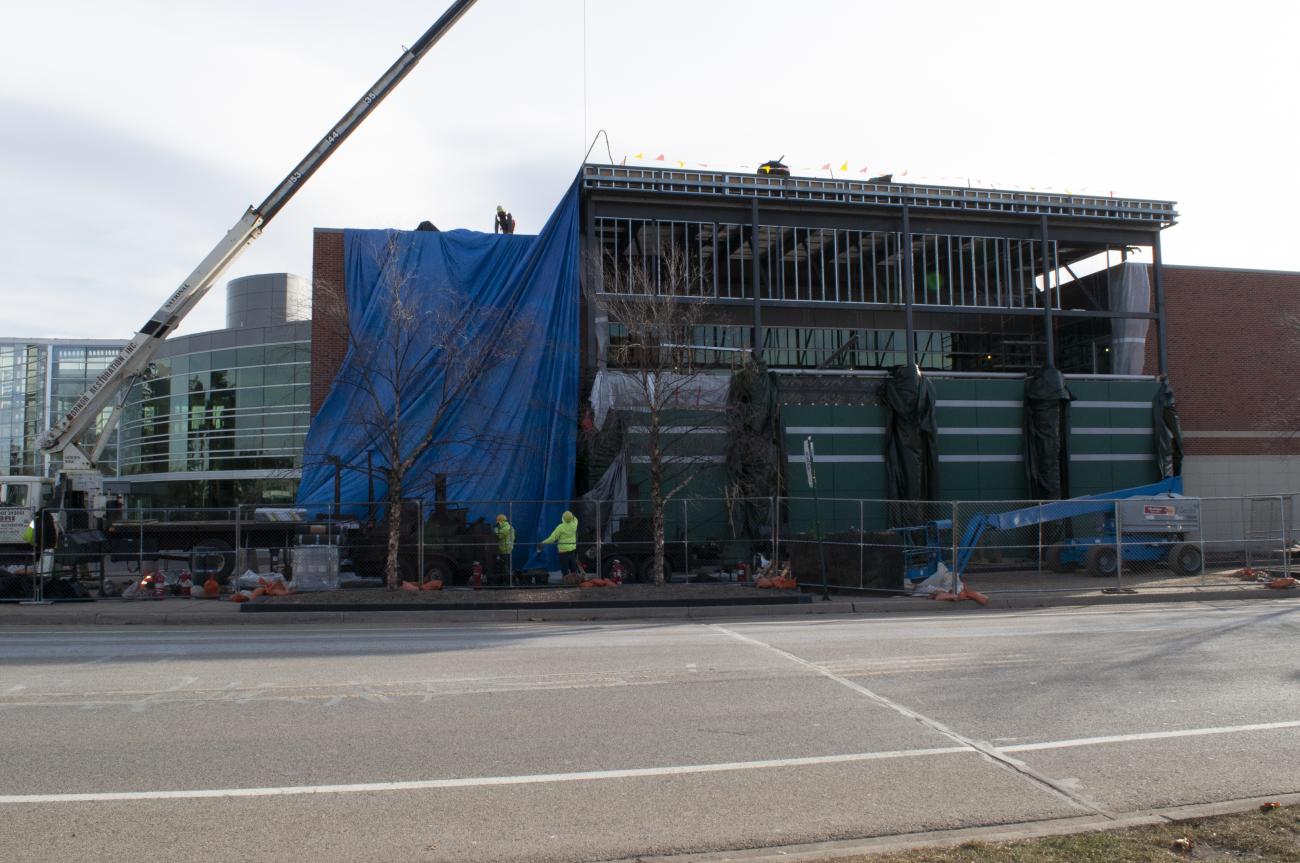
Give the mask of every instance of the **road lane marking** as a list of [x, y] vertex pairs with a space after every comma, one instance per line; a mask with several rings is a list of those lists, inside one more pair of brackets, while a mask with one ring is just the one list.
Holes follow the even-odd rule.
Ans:
[[1186, 729], [1169, 731], [1149, 732], [1044, 742], [1000, 747], [1001, 752], [1015, 752], [1038, 751], [1117, 743], [1132, 742], [1263, 731], [1296, 728], [1300, 728], [1300, 720], [1266, 723]]
[[[416, 781], [246, 788], [121, 792], [95, 792], [56, 794], [0, 795], [0, 804], [29, 804], [238, 797], [286, 796], [331, 793], [362, 793], [521, 785], [613, 779], [687, 775], [737, 771], [827, 765], [959, 754], [975, 754], [967, 744], [957, 746], [739, 762], [548, 774], [460, 778]], [[1233, 726], [1225, 726], [1055, 741], [995, 747], [999, 753], [1033, 751], [1138, 741], [1274, 730], [1300, 727], [1300, 720]]]
[[1033, 769], [1026, 764], [1004, 754], [991, 744], [973, 739], [959, 733], [939, 721], [915, 711], [864, 686], [834, 673], [815, 663], [771, 645], [716, 624], [707, 624], [712, 628], [740, 641], [762, 648], [807, 668], [862, 695], [873, 702], [921, 724], [985, 757], [989, 762], [1022, 776], [1072, 805], [1109, 818], [1115, 817], [1099, 804], [1080, 794], [1077, 790]]
[[281, 796], [335, 793], [360, 793], [504, 786], [683, 775], [779, 768], [814, 766], [919, 757], [971, 753], [966, 746], [860, 753], [740, 762], [529, 775], [461, 778], [392, 782], [247, 788], [53, 794], [0, 795], [0, 804], [23, 804]]

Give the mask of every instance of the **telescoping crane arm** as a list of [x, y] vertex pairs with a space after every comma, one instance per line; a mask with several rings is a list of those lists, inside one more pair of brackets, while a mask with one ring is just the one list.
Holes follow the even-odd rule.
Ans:
[[[38, 442], [42, 452], [68, 451], [105, 408], [111, 408], [119, 388], [145, 368], [168, 333], [175, 329], [229, 266], [260, 234], [262, 230], [335, 150], [453, 26], [477, 0], [456, 0], [416, 43], [406, 50], [261, 203], [249, 209], [144, 325], [68, 411], [42, 434]], [[110, 420], [103, 434], [110, 433], [115, 421]]]

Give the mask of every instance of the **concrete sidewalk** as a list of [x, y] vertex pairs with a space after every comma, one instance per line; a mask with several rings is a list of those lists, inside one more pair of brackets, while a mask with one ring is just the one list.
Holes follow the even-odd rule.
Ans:
[[[327, 611], [240, 614], [240, 606], [232, 602], [178, 598], [132, 601], [110, 599], [87, 602], [59, 602], [41, 606], [0, 604], [0, 627], [27, 626], [204, 626], [390, 623], [403, 625], [453, 623], [749, 618], [894, 613], [977, 613], [983, 609], [971, 602], [938, 602], [916, 597], [851, 597], [833, 594], [831, 601], [823, 601], [814, 596], [813, 602], [789, 605], [646, 607], [543, 609], [534, 608], [442, 611], [435, 608], [405, 611], [375, 611], [360, 606]], [[1057, 607], [1083, 607], [1161, 602], [1202, 602], [1232, 600], [1269, 600], [1295, 598], [1297, 590], [1272, 590], [1256, 583], [1139, 591], [1135, 593], [1107, 594], [1095, 589], [1089, 591], [989, 593], [988, 609], [1019, 609]]]

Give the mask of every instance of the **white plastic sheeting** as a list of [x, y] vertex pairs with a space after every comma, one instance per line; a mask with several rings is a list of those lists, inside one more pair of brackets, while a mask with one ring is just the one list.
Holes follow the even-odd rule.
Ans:
[[[1110, 373], [1122, 375], [1141, 375], [1144, 371], [1146, 338], [1150, 323], [1148, 319], [1130, 318], [1111, 318], [1112, 359]], [[1146, 313], [1150, 311], [1150, 287], [1147, 264], [1126, 261], [1116, 268], [1117, 272], [1109, 279], [1109, 306], [1111, 311], [1119, 313], [1131, 312]]]
[[[653, 398], [657, 381], [653, 374], [649, 380], [650, 394], [643, 389], [640, 377], [636, 374], [605, 369], [598, 372], [593, 383], [590, 399], [596, 429], [603, 429], [610, 412], [617, 409], [631, 410], [646, 409], [648, 399]], [[723, 410], [726, 406], [731, 375], [696, 374], [689, 376], [662, 375], [660, 380], [676, 394], [673, 402], [663, 407], [670, 409], [692, 409]]]

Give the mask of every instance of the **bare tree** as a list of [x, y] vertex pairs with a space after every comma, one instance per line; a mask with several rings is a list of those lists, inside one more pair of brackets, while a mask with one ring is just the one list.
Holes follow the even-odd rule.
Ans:
[[[441, 480], [467, 478], [501, 466], [523, 442], [507, 439], [492, 426], [484, 404], [476, 403], [482, 386], [515, 357], [530, 334], [531, 322], [515, 320], [504, 310], [484, 305], [452, 287], [415, 284], [404, 264], [396, 233], [388, 235], [384, 245], [372, 250], [380, 272], [364, 321], [351, 319], [341, 290], [319, 292], [314, 314], [327, 325], [336, 343], [346, 344], [347, 357], [333, 385], [349, 403], [344, 452], [305, 454], [319, 463], [328, 460], [338, 470], [369, 471], [368, 453], [383, 478], [387, 532], [385, 578], [388, 589], [398, 588], [402, 501], [430, 493]], [[422, 458], [433, 450], [439, 455], [436, 471], [418, 466]]]
[[[660, 585], [665, 579], [665, 506], [698, 475], [700, 458], [685, 452], [685, 440], [709, 423], [700, 414], [723, 410], [720, 404], [702, 405], [703, 378], [719, 367], [719, 350], [698, 344], [698, 331], [706, 325], [705, 304], [690, 300], [704, 280], [683, 255], [675, 252], [645, 258], [631, 266], [621, 261], [616, 275], [607, 275], [605, 282], [618, 285], [615, 293], [596, 293], [589, 285], [587, 297], [606, 313], [611, 324], [625, 333], [611, 342], [606, 356], [609, 367], [622, 377], [625, 406], [646, 417], [644, 450], [649, 475], [654, 557], [653, 581]], [[739, 354], [724, 354], [724, 363], [739, 361]], [[605, 262], [606, 273], [611, 273], [616, 265]]]

